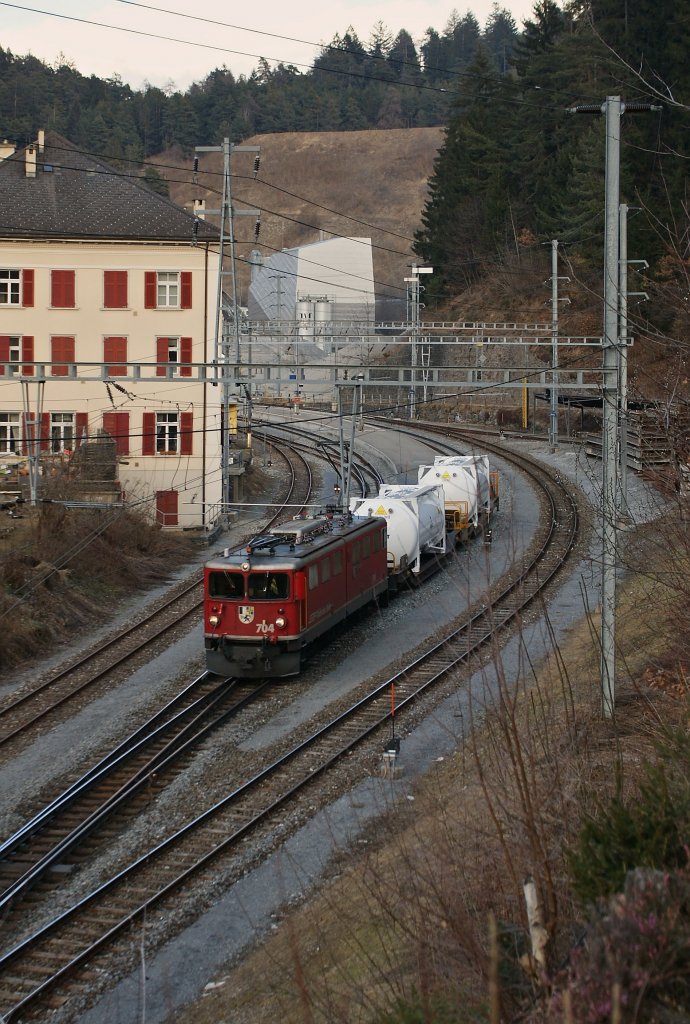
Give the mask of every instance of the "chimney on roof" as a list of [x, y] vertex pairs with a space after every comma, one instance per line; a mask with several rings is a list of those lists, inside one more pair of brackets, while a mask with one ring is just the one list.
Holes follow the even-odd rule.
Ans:
[[45, 146], [45, 131], [39, 128], [37, 135], [38, 146], [38, 150], [39, 156], [43, 154]]
[[5, 139], [0, 145], [0, 161], [12, 156], [16, 148], [14, 144]]
[[193, 211], [196, 217], [201, 220], [205, 220], [205, 199], [194, 199], [194, 207]]
[[25, 174], [27, 178], [35, 178], [37, 171], [37, 148], [36, 144], [31, 144], [26, 148], [25, 155]]

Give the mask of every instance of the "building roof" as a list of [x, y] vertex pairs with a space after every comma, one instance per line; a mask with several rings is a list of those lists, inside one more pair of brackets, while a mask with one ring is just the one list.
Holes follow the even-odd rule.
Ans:
[[[133, 171], [119, 170], [78, 148], [56, 132], [46, 131], [43, 148], [37, 143], [19, 150], [0, 162], [0, 238], [37, 238], [181, 241], [192, 242], [196, 223], [196, 236], [200, 242], [218, 238], [216, 229], [150, 189]], [[27, 176], [27, 156], [30, 162], [35, 154], [35, 176]]]

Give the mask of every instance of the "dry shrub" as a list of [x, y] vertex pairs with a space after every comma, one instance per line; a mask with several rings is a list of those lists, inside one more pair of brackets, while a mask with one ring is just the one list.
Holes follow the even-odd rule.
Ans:
[[109, 609], [126, 594], [167, 578], [173, 570], [190, 558], [194, 550], [193, 542], [177, 534], [163, 532], [134, 513], [106, 510], [74, 510], [55, 504], [45, 506], [27, 527], [16, 547], [8, 551], [0, 564], [0, 669], [11, 668], [68, 640], [96, 620], [102, 624], [104, 607]]

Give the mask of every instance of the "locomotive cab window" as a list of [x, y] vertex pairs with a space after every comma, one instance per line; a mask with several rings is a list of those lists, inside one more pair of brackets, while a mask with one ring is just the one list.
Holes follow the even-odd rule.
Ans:
[[355, 541], [352, 546], [352, 564], [357, 565], [360, 560], [360, 541]]
[[362, 554], [364, 559], [370, 558], [370, 537], [363, 537], [362, 544]]
[[330, 559], [326, 557], [320, 564], [320, 578], [322, 584], [326, 582], [331, 578]]
[[216, 598], [223, 599], [244, 597], [244, 579], [242, 573], [234, 573], [218, 571], [209, 573], [208, 582], [208, 590], [210, 598]]
[[342, 571], [342, 551], [337, 551], [333, 553], [332, 560], [332, 575], [335, 576], [340, 575]]
[[313, 590], [317, 588], [319, 583], [318, 568], [317, 564], [313, 564], [309, 566], [308, 575], [308, 582], [309, 590]]
[[287, 573], [275, 572], [259, 572], [250, 574], [248, 581], [247, 596], [252, 599], [259, 600], [283, 599], [289, 597], [289, 577]]

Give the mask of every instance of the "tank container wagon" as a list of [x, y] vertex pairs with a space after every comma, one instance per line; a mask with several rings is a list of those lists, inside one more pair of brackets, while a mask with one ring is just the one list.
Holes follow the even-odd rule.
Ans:
[[356, 517], [376, 516], [385, 519], [386, 525], [388, 570], [393, 583], [400, 576], [410, 574], [417, 576], [421, 574], [429, 558], [436, 558], [447, 553], [447, 543], [443, 488], [439, 483], [431, 484], [382, 484], [375, 498], [358, 498], [350, 500], [350, 511]]
[[418, 469], [419, 484], [439, 484], [443, 487], [447, 530], [456, 532], [460, 541], [475, 535], [482, 526], [486, 528], [499, 504], [499, 481], [497, 472], [491, 470], [488, 455], [458, 455], [454, 456], [437, 456], [433, 465], [421, 465]]

